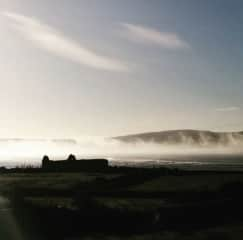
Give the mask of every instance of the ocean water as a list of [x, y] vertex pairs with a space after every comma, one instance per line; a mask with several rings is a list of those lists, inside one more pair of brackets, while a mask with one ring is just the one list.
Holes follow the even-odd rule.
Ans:
[[120, 156], [110, 157], [111, 165], [120, 166], [133, 166], [156, 167], [166, 167], [179, 168], [191, 170], [224, 170], [243, 171], [243, 154], [183, 154], [165, 154], [167, 155], [162, 154], [158, 155], [159, 154], [152, 154], [150, 155], [145, 155], [141, 156], [137, 155], [129, 156]]

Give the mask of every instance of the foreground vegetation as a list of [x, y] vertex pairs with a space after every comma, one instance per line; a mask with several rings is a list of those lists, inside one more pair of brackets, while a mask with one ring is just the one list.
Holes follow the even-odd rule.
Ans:
[[[6, 220], [6, 212], [13, 218], [21, 239], [123, 239], [205, 239], [242, 239], [243, 233], [242, 225], [243, 221], [243, 173], [229, 172], [210, 172], [182, 171], [175, 169], [111, 168], [107, 171], [103, 172], [68, 173], [60, 172], [45, 173], [37, 169], [5, 172], [0, 175], [0, 191], [2, 196], [6, 197], [8, 201], [0, 201], [0, 206], [4, 213], [0, 212], [0, 222]], [[5, 231], [4, 227], [0, 227], [0, 233], [6, 240], [8, 235]], [[18, 239], [10, 234], [9, 239]]]

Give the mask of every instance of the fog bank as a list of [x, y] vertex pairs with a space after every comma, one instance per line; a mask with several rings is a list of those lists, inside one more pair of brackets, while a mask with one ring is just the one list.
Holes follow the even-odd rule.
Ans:
[[243, 154], [243, 139], [237, 138], [239, 139], [232, 138], [231, 142], [227, 144], [222, 143], [212, 144], [206, 143], [206, 139], [204, 144], [197, 145], [187, 140], [179, 144], [170, 142], [162, 143], [157, 143], [154, 141], [145, 141], [137, 139], [137, 140], [133, 142], [129, 141], [125, 142], [117, 139], [98, 137], [85, 137], [85, 138], [53, 140], [43, 139], [36, 140], [30, 139], [15, 139], [0, 141], [0, 162], [6, 161], [23, 162], [27, 164], [36, 162], [40, 163], [42, 156], [46, 154], [53, 159], [65, 159], [71, 152], [80, 158], [99, 157], [104, 157], [109, 158], [123, 156], [142, 156], [158, 155], [162, 156], [169, 155], [188, 155], [221, 154], [239, 155]]

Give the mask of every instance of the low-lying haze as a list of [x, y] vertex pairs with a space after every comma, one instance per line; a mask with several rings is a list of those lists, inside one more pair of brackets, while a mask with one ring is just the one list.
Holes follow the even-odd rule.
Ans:
[[72, 139], [0, 139], [0, 160], [9, 164], [17, 163], [20, 164], [39, 164], [42, 157], [45, 153], [54, 159], [64, 159], [71, 153], [75, 154], [78, 158], [91, 157], [104, 157], [109, 159], [118, 160], [126, 158], [126, 160], [133, 161], [136, 157], [136, 161], [145, 158], [149, 160], [149, 156], [160, 156], [161, 158], [171, 156], [208, 155], [219, 155], [223, 154], [230, 155], [239, 155], [243, 154], [243, 135], [241, 132], [227, 133], [220, 133], [205, 131], [183, 130], [176, 131], [154, 132], [110, 138], [98, 137], [87, 137]]

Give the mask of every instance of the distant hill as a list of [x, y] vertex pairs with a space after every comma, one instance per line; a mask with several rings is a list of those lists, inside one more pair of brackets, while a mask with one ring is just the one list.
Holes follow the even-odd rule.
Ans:
[[192, 145], [202, 146], [219, 145], [227, 146], [228, 145], [237, 145], [242, 144], [243, 148], [243, 132], [215, 132], [211, 131], [191, 130], [173, 130], [167, 131], [151, 132], [136, 134], [121, 136], [114, 137], [113, 139], [126, 143], [138, 143], [140, 142], [162, 144], [171, 144], [175, 145], [179, 144]]

